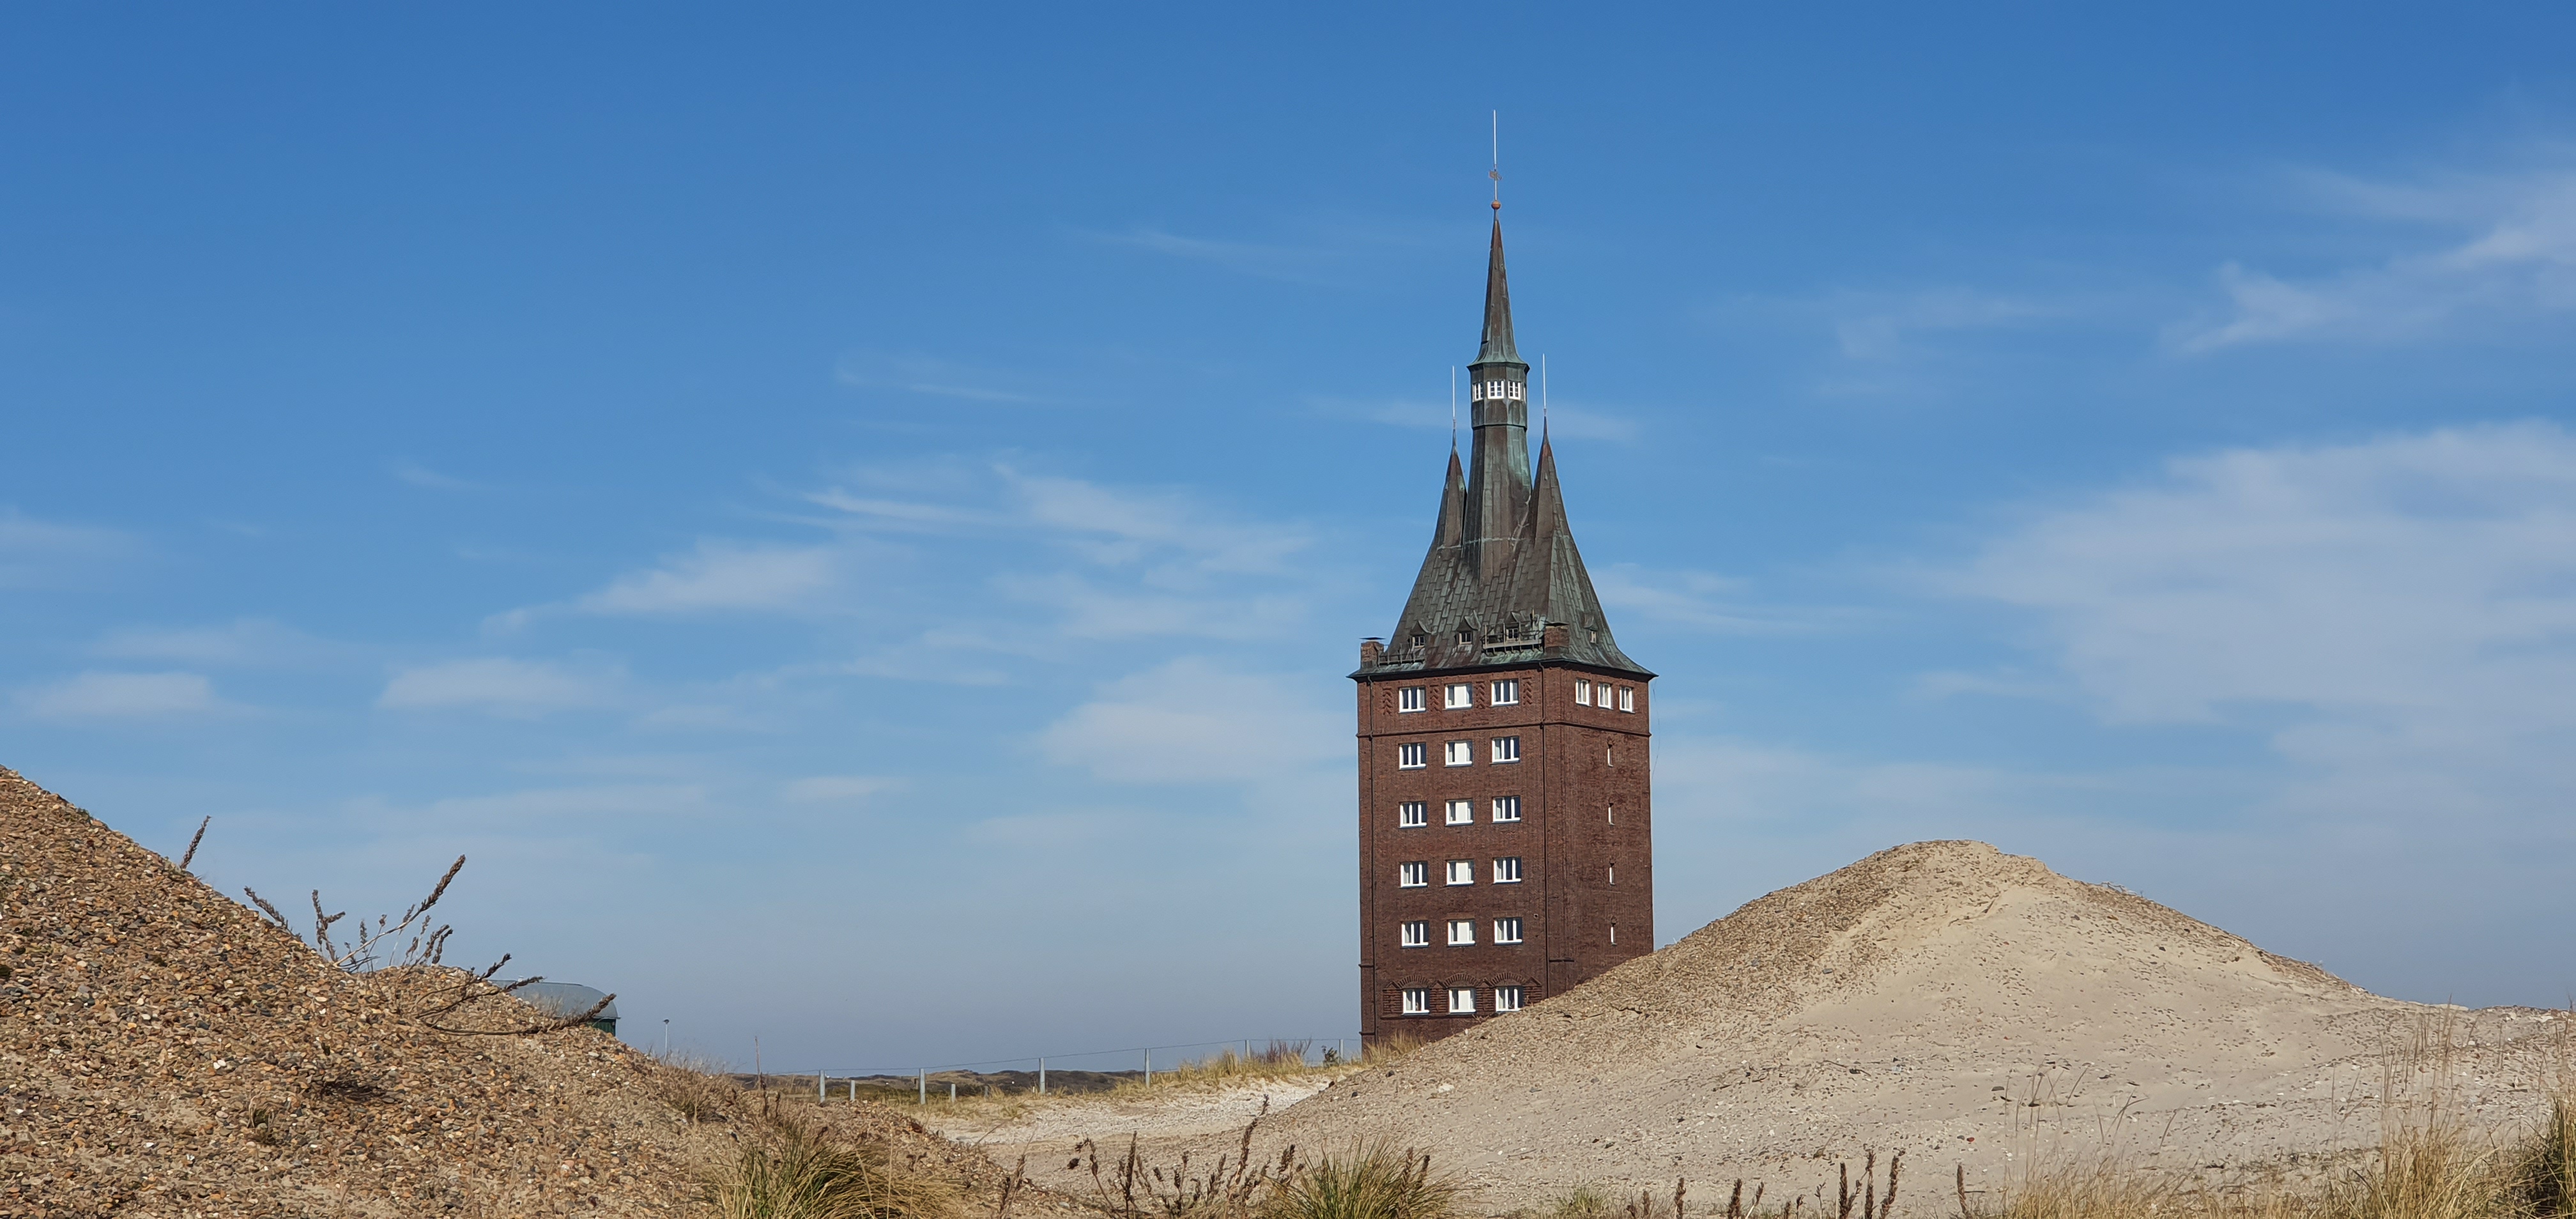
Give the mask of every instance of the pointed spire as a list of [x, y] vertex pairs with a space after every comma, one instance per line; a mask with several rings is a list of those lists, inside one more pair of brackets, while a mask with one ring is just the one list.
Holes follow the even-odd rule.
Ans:
[[1543, 433], [1530, 504], [1530, 538], [1543, 547], [1555, 535], [1566, 531], [1565, 512], [1551, 444]]
[[1477, 365], [1499, 362], [1522, 363], [1515, 347], [1505, 266], [1504, 248], [1500, 220], [1497, 214], [1492, 232], [1483, 330]]
[[1465, 529], [1465, 482], [1461, 460], [1453, 439], [1453, 447], [1444, 484], [1433, 546], [1434, 550], [1458, 545], [1463, 538]]

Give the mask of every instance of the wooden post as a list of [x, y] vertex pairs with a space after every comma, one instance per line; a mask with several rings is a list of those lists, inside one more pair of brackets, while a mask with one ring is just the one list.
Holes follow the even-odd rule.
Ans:
[[1042, 1056], [1039, 1060], [1038, 1083], [1038, 1094], [1042, 1096], [1046, 1095], [1046, 1069], [1045, 1060]]
[[927, 1094], [926, 1089], [926, 1068], [920, 1072], [918, 1083], [920, 1091], [917, 1104], [926, 1105]]
[[1144, 1050], [1144, 1058], [1143, 1081], [1145, 1085], [1150, 1086], [1151, 1076], [1151, 1058], [1150, 1047]]

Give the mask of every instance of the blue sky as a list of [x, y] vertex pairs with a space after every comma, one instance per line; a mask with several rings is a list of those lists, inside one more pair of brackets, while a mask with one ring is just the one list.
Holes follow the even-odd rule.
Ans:
[[1500, 108], [1518, 334], [1547, 363], [1570, 514], [1626, 650], [1658, 671], [1659, 932], [1668, 942], [1750, 898], [1908, 839], [1971, 836], [2149, 895], [2391, 995], [2479, 1003], [2567, 1001], [2576, 741], [2576, 79], [2564, 60], [2576, 13], [2284, 4], [2074, 15], [2048, 6], [1747, 11], [1452, 6], [1389, 12], [681, 10], [12, 9], [0, 27], [0, 758], [161, 850], [214, 816], [198, 871], [223, 888], [395, 910], [460, 852], [458, 953], [617, 990], [630, 1024], [722, 1057], [835, 1070], [1245, 1036], [1341, 1036], [1355, 1024], [1349, 671], [1360, 637], [1387, 631], [1428, 537], [1446, 445], [1448, 368], [1473, 356], [1486, 219], [1488, 111]]

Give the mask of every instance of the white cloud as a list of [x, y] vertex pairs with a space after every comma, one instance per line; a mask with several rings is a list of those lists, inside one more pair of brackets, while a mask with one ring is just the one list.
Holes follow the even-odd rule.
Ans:
[[2532, 423], [2398, 435], [2343, 445], [2238, 450], [2171, 462], [2160, 479], [2037, 516], [1994, 541], [1966, 567], [1940, 577], [1950, 591], [2020, 607], [2037, 616], [2043, 647], [2088, 702], [2113, 722], [2233, 724], [2254, 727], [2310, 778], [2283, 800], [2309, 809], [2419, 816], [2481, 811], [2535, 823], [2551, 816], [2576, 771], [2576, 439], [2555, 425]]
[[2177, 325], [2167, 335], [2180, 350], [2191, 352], [2290, 340], [2399, 341], [2429, 337], [2471, 317], [2492, 318], [2576, 309], [2576, 171], [2553, 165], [2502, 173], [2426, 175], [2410, 181], [2370, 181], [2330, 174], [2305, 175], [2305, 193], [2338, 219], [2397, 223], [2438, 234], [2414, 239], [2412, 248], [2371, 262], [2314, 275], [2285, 277], [2230, 262], [2218, 271], [2227, 306], [2213, 315]]
[[1854, 361], [1881, 362], [1921, 355], [1918, 339], [1927, 335], [2020, 328], [2065, 320], [2072, 310], [2067, 302], [2012, 296], [1959, 287], [1937, 287], [1908, 291], [1835, 293], [1816, 305], [1828, 315], [1840, 355]]
[[19, 691], [16, 700], [23, 712], [36, 718], [58, 720], [160, 717], [208, 713], [230, 709], [230, 705], [219, 699], [206, 676], [185, 672], [137, 673], [86, 672], [60, 682]]
[[1322, 705], [1320, 686], [1276, 676], [1230, 671], [1199, 658], [1182, 658], [1108, 684], [1096, 699], [1074, 710], [1040, 733], [1042, 754], [1056, 763], [1087, 768], [1098, 777], [1116, 781], [1150, 783], [1222, 782], [1259, 783], [1303, 778], [1318, 766], [1347, 762], [1351, 743], [1343, 709]]
[[854, 388], [891, 389], [965, 401], [1012, 405], [1043, 405], [1052, 400], [1033, 391], [1038, 381], [1025, 375], [963, 364], [916, 354], [902, 355], [862, 351], [842, 358], [834, 373], [840, 383]]
[[132, 628], [115, 631], [102, 638], [93, 650], [99, 655], [128, 660], [154, 660], [199, 665], [246, 666], [288, 666], [320, 663], [349, 654], [351, 650], [270, 619], [242, 619], [219, 626], [180, 628]]
[[0, 507], [0, 588], [53, 588], [98, 565], [133, 552], [134, 540], [122, 532], [104, 528], [48, 522], [23, 515], [14, 509]]
[[473, 492], [485, 489], [479, 484], [439, 472], [413, 462], [403, 461], [394, 463], [389, 469], [393, 477], [406, 484], [427, 489], [458, 492]]
[[702, 542], [694, 552], [667, 558], [658, 568], [625, 576], [575, 602], [575, 609], [604, 614], [682, 614], [715, 611], [786, 611], [812, 607], [838, 583], [841, 556], [831, 548], [812, 546], [752, 545], [721, 541]]
[[1786, 635], [1849, 628], [1866, 620], [1870, 615], [1854, 609], [1765, 605], [1754, 598], [1746, 581], [1705, 572], [1649, 570], [1629, 563], [1604, 567], [1594, 574], [1595, 587], [1606, 609], [1721, 634], [1738, 635]]
[[463, 709], [510, 717], [531, 717], [557, 711], [603, 706], [614, 702], [623, 675], [609, 668], [575, 668], [552, 662], [535, 662], [496, 657], [457, 660], [403, 670], [391, 678], [376, 702], [379, 707], [404, 710]]
[[783, 793], [787, 800], [802, 803], [852, 804], [865, 802], [879, 795], [900, 789], [906, 782], [898, 777], [861, 775], [828, 775], [807, 777], [786, 784]]

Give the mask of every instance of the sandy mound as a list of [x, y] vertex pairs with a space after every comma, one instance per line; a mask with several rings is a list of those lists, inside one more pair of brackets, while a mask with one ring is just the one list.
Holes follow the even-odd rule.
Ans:
[[[0, 1215], [642, 1215], [698, 1212], [699, 1170], [733, 1148], [725, 1126], [692, 1125], [656, 1096], [654, 1063], [586, 1026], [532, 1037], [446, 1035], [405, 1019], [437, 976], [352, 975], [331, 967], [302, 943], [51, 794], [0, 767], [0, 1064]], [[833, 1112], [840, 1133], [887, 1148], [891, 1162], [992, 1187], [990, 1163], [873, 1104]], [[535, 1016], [513, 1001], [501, 1001], [478, 1028]]]
[[1632, 1185], [1766, 1179], [1774, 1192], [1811, 1189], [1868, 1147], [1906, 1150], [1920, 1189], [1965, 1164], [1973, 1186], [2041, 1155], [2116, 1152], [2152, 1166], [2308, 1165], [2377, 1140], [2384, 1065], [2428, 1015], [2451, 1018], [2464, 1049], [2452, 1070], [2482, 1120], [2533, 1119], [2561, 1018], [2525, 1008], [2450, 1014], [2384, 999], [2125, 891], [2077, 882], [1978, 842], [1938, 842], [1903, 846], [1754, 902], [1664, 950], [1628, 963], [1569, 993], [1343, 1081], [1280, 1115], [1260, 1141], [1314, 1147], [1379, 1136], [1439, 1151], [1494, 1208], [1535, 1202], [1583, 1180]]

